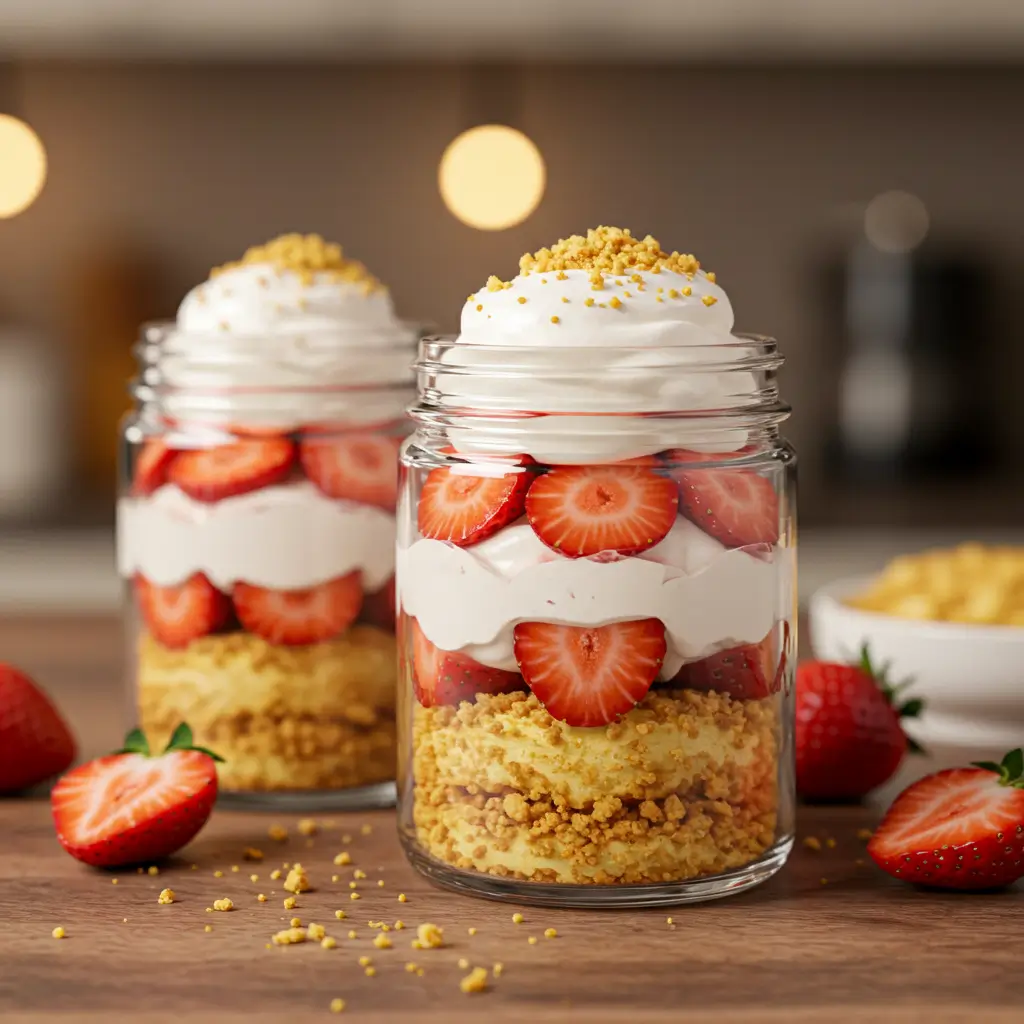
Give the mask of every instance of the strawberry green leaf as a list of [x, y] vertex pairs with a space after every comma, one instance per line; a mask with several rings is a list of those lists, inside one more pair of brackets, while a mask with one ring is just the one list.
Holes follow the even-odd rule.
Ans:
[[211, 750], [201, 746], [190, 746], [188, 749], [202, 753], [208, 756], [216, 762], [224, 763], [225, 759]]
[[147, 757], [150, 756], [150, 749], [148, 741], [143, 731], [139, 728], [135, 728], [126, 735], [122, 748], [116, 751], [117, 754], [128, 753], [140, 754]]
[[1002, 762], [1001, 767], [1006, 782], [1012, 785], [1024, 781], [1024, 749], [1018, 748], [1007, 753]]
[[981, 761], [977, 762], [971, 762], [972, 766], [980, 768], [994, 773], [998, 775], [1002, 775], [1002, 766], [997, 763], [989, 761]]
[[915, 718], [919, 716], [924, 707], [924, 701], [919, 698], [915, 698], [906, 702], [898, 708], [898, 712], [901, 717]]
[[175, 750], [183, 750], [192, 749], [193, 745], [193, 734], [191, 729], [186, 723], [182, 722], [174, 731], [164, 752], [166, 753]]

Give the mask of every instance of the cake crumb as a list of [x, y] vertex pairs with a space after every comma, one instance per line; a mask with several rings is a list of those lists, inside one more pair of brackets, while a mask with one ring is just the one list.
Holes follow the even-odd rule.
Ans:
[[234, 909], [234, 905], [231, 899], [227, 898], [214, 900], [213, 906], [214, 910], [224, 912], [230, 911]]
[[350, 893], [350, 900], [358, 900], [361, 898], [359, 893], [354, 891]]
[[333, 998], [330, 1004], [330, 1010], [334, 1013], [341, 1013], [344, 1011], [346, 1004], [344, 999], [338, 998]]
[[393, 945], [390, 939], [385, 934], [378, 934], [373, 941], [374, 946], [379, 949], [390, 949]]
[[295, 896], [291, 896], [283, 899], [283, 905], [286, 910], [294, 909], [297, 903]]
[[671, 926], [674, 922], [672, 917], [667, 917], [666, 920], [666, 924]]
[[802, 842], [805, 847], [816, 852], [822, 849], [821, 841], [815, 836], [806, 836]]
[[301, 927], [302, 923], [301, 919], [297, 917], [292, 917], [289, 922], [291, 927]]
[[118, 878], [114, 878], [111, 880], [111, 884], [115, 885], [119, 884], [119, 882]]
[[339, 909], [335, 911], [335, 917], [340, 920], [345, 919], [347, 915], [345, 911]]
[[272, 942], [276, 945], [285, 945], [302, 943], [306, 941], [308, 937], [305, 929], [294, 927], [279, 931], [272, 936]]
[[262, 861], [264, 858], [264, 854], [260, 849], [252, 847], [247, 847], [243, 852], [243, 859], [247, 861]]
[[871, 839], [873, 835], [872, 830], [865, 828], [858, 829], [856, 834], [857, 838], [865, 842]]
[[342, 851], [333, 858], [334, 865], [339, 866], [345, 866], [352, 863], [351, 855], [346, 851]]
[[218, 878], [222, 878], [223, 876], [223, 871], [218, 869], [213, 872], [213, 877]]
[[53, 929], [51, 934], [54, 939], [64, 939], [67, 934], [65, 928], [62, 926], [58, 926]]
[[463, 957], [458, 960], [457, 964], [459, 968], [464, 970], [469, 967], [469, 961]]
[[284, 883], [284, 888], [289, 891], [297, 894], [311, 890], [311, 888], [308, 877], [301, 865], [297, 864], [290, 871]]
[[348, 933], [348, 938], [351, 939], [355, 939], [357, 936], [357, 932], [354, 930], [350, 930]]
[[267, 895], [261, 893], [257, 895], [257, 900], [260, 902], [267, 902]]
[[253, 883], [257, 882], [259, 878], [258, 874], [254, 873], [250, 874], [249, 878], [252, 883]]
[[154, 876], [159, 874], [159, 868], [154, 865], [147, 868], [149, 876]]
[[419, 925], [417, 929], [417, 939], [422, 948], [438, 948], [444, 946], [443, 935], [443, 929], [430, 922]]
[[365, 967], [372, 963], [372, 959], [368, 956], [365, 955], [359, 958], [358, 962], [360, 967]]
[[232, 865], [230, 869], [232, 873], [237, 873], [241, 870], [240, 869], [238, 865]]
[[288, 832], [283, 826], [275, 824], [269, 827], [268, 831], [268, 835], [271, 840], [278, 842], [285, 842], [288, 838]]
[[324, 936], [320, 942], [321, 948], [328, 950], [336, 948], [337, 942], [332, 936]]
[[158, 904], [166, 905], [174, 903], [176, 897], [174, 891], [169, 888], [164, 888], [160, 893], [157, 900]]
[[512, 921], [516, 924], [520, 924], [524, 922], [524, 918], [523, 913], [517, 912], [512, 915]]
[[204, 926], [204, 931], [205, 933], [209, 933], [213, 931], [213, 926], [209, 924], [208, 924]]
[[372, 833], [373, 829], [372, 825], [368, 824], [361, 825], [360, 831], [363, 836], [368, 836]]
[[311, 818], [303, 818], [298, 822], [297, 827], [300, 834], [307, 837], [315, 835], [318, 830], [317, 822]]
[[403, 903], [407, 903], [407, 897], [405, 893], [399, 893], [397, 898], [398, 902]]
[[307, 934], [310, 939], [317, 941], [322, 941], [326, 936], [326, 930], [324, 926], [316, 923], [310, 923], [307, 929]]
[[833, 849], [836, 847], [836, 839], [830, 837], [825, 840], [826, 848]]
[[365, 872], [358, 868], [353, 871], [353, 878], [357, 880], [363, 880], [367, 878], [367, 876]]
[[406, 972], [413, 973], [418, 969], [418, 965], [414, 962], [410, 962], [405, 963], [405, 968]]
[[468, 933], [471, 937], [476, 935], [478, 931], [476, 927], [469, 927], [468, 929]]
[[461, 979], [460, 984], [461, 991], [466, 994], [480, 993], [486, 991], [488, 986], [488, 973], [486, 969], [481, 967], [476, 967], [468, 975]]
[[545, 938], [550, 939], [556, 938], [558, 934], [555, 928], [551, 927], [546, 929], [543, 934]]
[[500, 977], [503, 972], [504, 966], [502, 962], [496, 962], [493, 966], [493, 973], [494, 977]]
[[270, 874], [270, 880], [279, 880], [282, 876], [282, 871], [279, 869], [274, 869]]
[[365, 967], [364, 974], [368, 977], [372, 977], [376, 975], [376, 968], [372, 966]]
[[377, 882], [377, 886], [381, 888], [385, 887], [385, 883], [383, 879], [379, 879]]
[[536, 945], [538, 941], [537, 936], [529, 936], [527, 942], [531, 945]]

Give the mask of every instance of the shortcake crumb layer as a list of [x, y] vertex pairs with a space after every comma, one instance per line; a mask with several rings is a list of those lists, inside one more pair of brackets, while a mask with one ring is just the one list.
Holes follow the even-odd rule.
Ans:
[[776, 839], [777, 791], [777, 750], [774, 702], [736, 702], [723, 695], [681, 690], [653, 693], [619, 722], [600, 730], [572, 729], [553, 719], [532, 694], [521, 693], [481, 698], [458, 708], [415, 709], [413, 754], [414, 820], [418, 839], [427, 853], [456, 867], [536, 882], [608, 884], [661, 883], [717, 874], [751, 863], [768, 850]]
[[140, 639], [137, 686], [140, 722], [156, 747], [184, 720], [192, 727], [197, 742], [213, 749], [226, 760], [218, 769], [223, 790], [253, 791], [350, 788], [393, 779], [395, 767], [395, 652], [393, 636], [374, 627], [360, 625], [336, 641], [302, 647], [274, 646], [251, 634], [237, 633], [205, 637], [180, 650], [168, 650], [147, 634]]
[[463, 702], [459, 707], [414, 708], [414, 773], [418, 785], [428, 788], [441, 784], [487, 794], [515, 790], [528, 800], [556, 798], [577, 809], [609, 796], [635, 801], [664, 798], [700, 785], [710, 798], [746, 803], [748, 790], [760, 790], [766, 777], [775, 777], [775, 703], [736, 701], [723, 694], [681, 690], [654, 692], [624, 718], [601, 729], [575, 728], [553, 718], [532, 692], [479, 696], [476, 703]]

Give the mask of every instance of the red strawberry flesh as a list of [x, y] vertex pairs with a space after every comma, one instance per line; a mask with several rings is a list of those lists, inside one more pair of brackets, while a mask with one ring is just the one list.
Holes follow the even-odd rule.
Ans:
[[612, 552], [625, 556], [637, 554], [655, 545], [667, 535], [676, 519], [679, 495], [673, 482], [643, 466], [610, 465], [598, 466], [558, 467], [538, 478], [529, 489], [526, 498], [526, 513], [534, 532], [550, 548], [568, 557], [586, 557]]
[[683, 666], [672, 682], [675, 685], [704, 692], [714, 691], [725, 694], [737, 700], [759, 700], [770, 696], [781, 688], [784, 666], [774, 660], [774, 638], [771, 634], [757, 644], [745, 644], [722, 651]]
[[342, 633], [356, 620], [363, 602], [361, 574], [358, 570], [310, 588], [290, 590], [275, 590], [240, 582], [234, 587], [233, 595], [236, 613], [245, 630], [260, 636], [270, 644], [303, 645], [331, 640]]
[[1007, 885], [1024, 876], [1024, 788], [1001, 784], [997, 773], [974, 767], [944, 770], [917, 781], [897, 797], [867, 846], [870, 856], [886, 872], [905, 881], [942, 888], [985, 889]]
[[300, 445], [300, 461], [307, 476], [329, 497], [363, 503], [393, 511], [397, 503], [398, 491], [398, 453], [400, 442], [397, 438], [373, 434], [357, 434], [334, 437], [314, 437], [303, 440]]
[[517, 661], [526, 683], [553, 717], [572, 726], [590, 727], [605, 725], [629, 711], [646, 695], [663, 664], [666, 647], [664, 625], [654, 618], [593, 627], [579, 627], [537, 622], [521, 623], [514, 628], [514, 648]]
[[675, 469], [672, 474], [678, 483], [679, 509], [683, 515], [727, 547], [733, 548], [759, 544], [775, 544], [779, 538], [779, 510], [778, 497], [770, 480], [752, 471], [739, 469]]
[[231, 601], [215, 588], [202, 573], [192, 576], [182, 584], [163, 587], [157, 585], [140, 576], [134, 580], [139, 609], [152, 635], [165, 647], [178, 648], [187, 646], [191, 641], [220, 629], [231, 616]]
[[153, 759], [137, 754], [115, 754], [87, 763], [64, 776], [53, 790], [51, 803], [59, 841], [72, 856], [94, 866], [105, 867], [162, 859], [188, 843], [207, 821], [217, 794], [217, 779], [214, 761], [204, 753], [192, 750], [178, 750]]
[[178, 453], [168, 472], [169, 480], [194, 499], [205, 502], [213, 502], [255, 490], [279, 482], [289, 475], [295, 460], [295, 448], [291, 441], [283, 437], [242, 438], [229, 444], [206, 449]]
[[504, 526], [521, 517], [525, 508], [526, 493], [532, 479], [529, 471], [505, 472], [491, 476], [473, 475], [461, 467], [443, 467], [431, 471], [424, 483], [419, 502], [417, 515], [419, 532], [425, 537], [445, 541], [464, 547], [475, 544], [494, 534]]
[[136, 496], [147, 496], [166, 483], [169, 470], [178, 453], [163, 440], [156, 438], [147, 440], [139, 453], [135, 463], [132, 487], [132, 494]]

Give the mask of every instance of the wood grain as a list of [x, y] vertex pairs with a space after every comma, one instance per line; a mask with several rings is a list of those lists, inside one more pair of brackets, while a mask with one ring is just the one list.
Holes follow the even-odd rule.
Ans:
[[[923, 892], [889, 881], [866, 863], [858, 829], [871, 824], [872, 812], [861, 808], [807, 808], [801, 812], [800, 834], [837, 840], [817, 853], [799, 844], [787, 868], [771, 882], [743, 896], [670, 912], [658, 911], [598, 912], [526, 910], [523, 925], [512, 923], [513, 906], [442, 893], [418, 878], [404, 862], [388, 811], [336, 817], [311, 840], [297, 834], [295, 819], [219, 810], [196, 842], [155, 876], [96, 872], [67, 858], [54, 839], [45, 799], [0, 800], [0, 1020], [7, 1024], [49, 1021], [108, 1022], [329, 1020], [332, 997], [348, 1001], [344, 1020], [446, 1022], [724, 1022], [1019, 1022], [1022, 1018], [1020, 939], [1024, 891], [965, 896]], [[118, 628], [108, 620], [0, 622], [0, 651], [38, 675], [73, 718], [87, 752], [111, 746], [121, 731]], [[325, 925], [340, 945], [328, 952], [313, 943], [265, 949], [273, 932], [288, 925], [281, 883], [269, 881], [269, 870], [297, 859], [308, 869], [316, 891], [300, 896], [296, 915]], [[506, 965], [486, 994], [467, 996], [458, 991], [463, 956], [473, 965]], [[409, 945], [415, 926], [427, 920], [444, 927], [447, 944], [440, 950], [414, 951]], [[406, 921], [407, 930], [390, 932], [394, 949], [376, 950], [368, 920]], [[273, 843], [266, 831], [275, 820], [290, 827], [287, 843]], [[348, 884], [355, 866], [369, 874], [352, 902]], [[247, 865], [241, 851], [250, 844], [265, 851], [264, 864]], [[238, 908], [226, 914], [204, 910], [225, 895]], [[179, 902], [165, 907], [155, 901], [163, 886], [174, 888]], [[371, 955], [378, 974], [367, 978], [357, 960]], [[333, 855], [349, 849], [354, 864], [334, 868]], [[403, 969], [410, 959], [425, 967], [422, 978]], [[58, 923], [69, 933], [61, 942], [49, 936]], [[542, 938], [546, 927], [557, 928], [557, 939]]]

